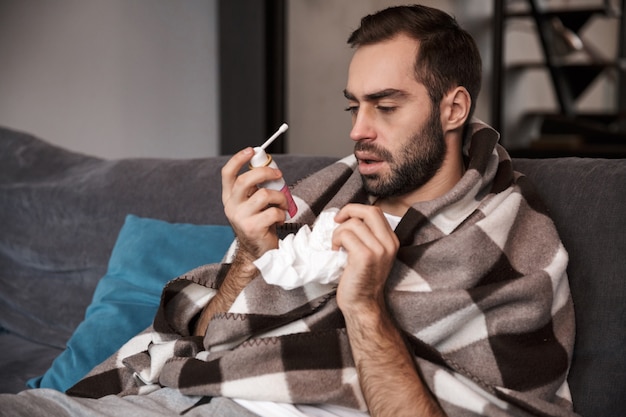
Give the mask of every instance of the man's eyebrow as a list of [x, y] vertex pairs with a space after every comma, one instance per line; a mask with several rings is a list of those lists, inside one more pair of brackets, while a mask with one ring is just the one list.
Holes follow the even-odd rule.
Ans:
[[[375, 101], [386, 98], [405, 98], [408, 94], [404, 91], [390, 88], [367, 94], [363, 97], [365, 101]], [[347, 90], [344, 90], [344, 97], [349, 100], [358, 101], [355, 95], [351, 93]]]
[[345, 98], [352, 101], [356, 101], [356, 97], [346, 89], [344, 89], [343, 92]]

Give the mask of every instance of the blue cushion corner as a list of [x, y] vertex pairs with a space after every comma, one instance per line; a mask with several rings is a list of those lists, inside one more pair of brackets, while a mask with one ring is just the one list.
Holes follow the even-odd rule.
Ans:
[[144, 218], [129, 213], [125, 220], [111, 254], [107, 271], [98, 284], [84, 318], [67, 343], [66, 348], [54, 361], [51, 366], [42, 376], [30, 379], [27, 383], [28, 388], [49, 388], [61, 391], [67, 390], [97, 365], [114, 353], [127, 341], [150, 325], [158, 308], [162, 289], [167, 282], [201, 265], [220, 262], [234, 239], [234, 234], [230, 226], [216, 225], [198, 225], [183, 223], [170, 223], [163, 220]]

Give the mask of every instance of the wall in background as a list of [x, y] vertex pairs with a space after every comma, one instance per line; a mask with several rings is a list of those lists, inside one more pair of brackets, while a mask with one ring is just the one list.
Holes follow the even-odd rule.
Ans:
[[[200, 157], [220, 153], [220, 129], [218, 25], [218, 3], [254, 4], [255, 0], [58, 0], [51, 2], [32, 0], [0, 0], [0, 125], [26, 131], [73, 150], [103, 157]], [[357, 27], [362, 16], [394, 4], [404, 4], [402, 0], [286, 0], [287, 20], [287, 107], [285, 121], [290, 124], [285, 150], [291, 153], [342, 156], [351, 153], [353, 145], [349, 138], [350, 118], [343, 110], [346, 104], [343, 95], [349, 62], [353, 52], [345, 42], [349, 33]], [[491, 65], [493, 0], [422, 0], [423, 4], [438, 7], [453, 14], [476, 39], [483, 58], [483, 89], [477, 104], [476, 116], [490, 123]], [[533, 74], [532, 88], [513, 88], [507, 96], [507, 117], [515, 122], [529, 106], [554, 106], [546, 74]], [[507, 38], [507, 59], [514, 61], [520, 53], [538, 55], [537, 44], [528, 25], [517, 23], [508, 32], [517, 35]], [[261, 116], [244, 105], [251, 101], [250, 89], [244, 95], [225, 91], [246, 128]], [[614, 30], [602, 24], [593, 24], [588, 32], [598, 32], [596, 45], [604, 49], [615, 48]], [[603, 107], [614, 95], [601, 86], [593, 87], [584, 101], [587, 108]], [[503, 132], [511, 144], [526, 140], [513, 134], [531, 135], [533, 126], [514, 125], [514, 130]], [[262, 135], [236, 133], [247, 144], [259, 143]], [[550, 0], [550, 4], [558, 2], [570, 4], [570, 0]], [[246, 43], [252, 54], [256, 42]], [[235, 27], [242, 25], [240, 12]]]
[[126, 157], [195, 157], [215, 155], [219, 152], [219, 131], [217, 65], [217, 0], [189, 0], [181, 1], [159, 0], [56, 0], [52, 2], [29, 0], [0, 0], [0, 125], [32, 133], [54, 143], [76, 151], [109, 158]]

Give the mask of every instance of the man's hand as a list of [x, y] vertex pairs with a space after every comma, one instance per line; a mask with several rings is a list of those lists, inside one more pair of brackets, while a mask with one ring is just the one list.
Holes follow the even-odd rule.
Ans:
[[265, 181], [279, 179], [282, 174], [278, 170], [267, 167], [257, 168], [239, 175], [240, 171], [250, 160], [254, 154], [253, 148], [246, 148], [233, 156], [222, 168], [222, 197], [225, 213], [237, 237], [238, 247], [234, 260], [226, 276], [217, 293], [205, 307], [197, 322], [194, 334], [204, 336], [210, 321], [215, 313], [227, 311], [239, 294], [258, 273], [253, 261], [267, 251], [278, 247], [278, 240], [275, 230], [275, 225], [285, 223], [287, 204], [286, 198], [281, 192], [256, 187]]
[[341, 247], [348, 252], [347, 264], [340, 279], [337, 291], [337, 303], [345, 318], [347, 331], [362, 390], [372, 417], [427, 416], [446, 416], [420, 377], [415, 364], [401, 333], [388, 311], [385, 300], [385, 286], [399, 247], [399, 242], [379, 207], [352, 204], [344, 207], [334, 219], [341, 225], [333, 233], [333, 249]]
[[334, 220], [341, 225], [333, 233], [333, 249], [343, 248], [348, 254], [348, 260], [337, 291], [337, 299], [340, 309], [346, 314], [350, 311], [371, 308], [373, 303], [380, 307], [384, 305], [384, 288], [399, 246], [399, 241], [385, 218], [383, 213], [378, 207], [359, 204], [349, 204], [340, 210]]
[[238, 239], [240, 249], [247, 251], [252, 257], [257, 258], [267, 251], [278, 247], [278, 239], [275, 232], [275, 225], [284, 223], [286, 219], [287, 200], [281, 192], [257, 187], [257, 185], [269, 180], [275, 180], [281, 177], [282, 173], [278, 170], [267, 167], [255, 168], [238, 176], [239, 171], [250, 161], [254, 153], [253, 148], [246, 148], [233, 156], [222, 168], [222, 197], [225, 213]]

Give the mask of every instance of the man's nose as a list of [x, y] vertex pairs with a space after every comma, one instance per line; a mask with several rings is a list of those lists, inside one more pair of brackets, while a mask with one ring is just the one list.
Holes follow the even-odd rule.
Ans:
[[359, 109], [359, 112], [355, 115], [353, 121], [353, 125], [350, 134], [350, 138], [355, 141], [358, 141], [366, 139], [371, 139], [375, 138], [375, 132], [373, 120], [367, 109]]

